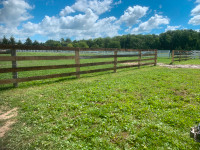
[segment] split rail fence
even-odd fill
[[[15,46],[7,45],[0,45],[1,53],[7,54],[8,52],[12,56],[4,56],[0,55],[0,61],[12,61],[12,68],[0,68],[0,73],[12,73],[12,79],[6,79],[0,80],[0,84],[13,84],[16,88],[19,82],[24,82],[36,80],[40,80],[52,78],[71,76],[75,75],[78,79],[81,74],[96,73],[94,72],[112,71],[117,72],[117,69],[136,67],[140,68],[140,66],[152,65],[156,66],[157,62],[157,50],[146,50],[124,49],[102,49],[80,48],[57,47],[31,46],[23,46],[13,45]],[[42,50],[55,51],[53,50],[62,51],[74,51],[74,56],[17,56],[17,52],[20,50],[24,50],[28,51],[33,50],[38,50],[36,51]],[[76,68],[76,72],[71,72],[58,74],[54,74],[41,76],[35,76],[23,78],[18,78],[18,72],[29,71],[33,71],[53,69],[60,69],[63,68]],[[74,60],[74,64],[55,65],[43,66],[18,67],[17,64],[18,61],[30,61],[41,60],[61,60],[65,60],[69,59]],[[108,51],[113,52],[113,55],[99,55],[79,56],[82,51]],[[97,59],[99,58],[113,58],[113,61],[106,61],[90,63],[80,63],[80,59]],[[105,65],[107,64],[113,64],[113,67],[98,69],[82,71],[79,68],[83,67]],[[134,57],[137,59],[118,60],[119,57]],[[134,54],[118,54],[121,52],[134,52]],[[125,65],[121,66],[118,66],[119,63]]]

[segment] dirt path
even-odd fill
[[[0,126],[0,138],[2,138],[5,134],[7,132],[11,129],[11,126],[17,121],[13,118],[16,117],[18,113],[17,112],[17,108],[15,108],[11,110],[4,113],[0,110],[0,121],[4,123],[2,124],[4,125]]]
[[[189,68],[196,69],[200,69],[200,65],[169,65],[161,63],[158,63],[158,67],[159,66],[171,68]]]
[[[157,63],[158,66],[166,67],[171,68],[189,68],[196,69],[200,69],[200,65],[169,65],[162,63]],[[125,65],[136,65],[139,63],[122,63]]]

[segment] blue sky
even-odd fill
[[[70,38],[74,40],[86,39],[102,37],[111,37],[126,34],[159,34],[169,30],[184,29],[189,29],[198,30],[200,26],[200,0],[0,0],[0,35],[8,37],[13,36],[17,39],[21,39],[23,42],[28,36],[33,40],[37,40],[43,42],[49,39],[59,40],[61,38]]]

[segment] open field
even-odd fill
[[[17,107],[18,115],[16,118],[16,123],[12,125],[12,130],[6,133],[4,137],[0,139],[0,149],[11,149],[15,150],[28,149],[195,149],[199,150],[200,144],[189,137],[190,128],[200,122],[200,70],[196,69],[172,69],[166,68],[149,66],[151,67],[141,67],[141,69],[134,68],[118,70],[116,74],[111,71],[85,75],[81,75],[81,79],[75,79],[75,77],[58,78],[24,83],[20,83],[19,88],[11,88],[11,84],[0,87],[0,115],[4,112]],[[177,62],[174,64],[200,64],[200,60],[189,60],[182,62]],[[158,58],[158,62],[169,64],[170,60],[166,58]],[[39,74],[67,71],[60,69],[56,70],[39,72]],[[27,76],[35,75],[33,72],[25,72],[20,75]],[[52,62],[50,63],[63,64],[63,61]],[[35,64],[40,65],[47,62],[40,61]],[[7,120],[0,121],[0,125],[4,125]],[[21,66],[28,65],[21,62]],[[97,65],[95,68],[102,67]]]

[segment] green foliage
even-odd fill
[[[118,36],[111,38],[110,37],[100,38],[85,40],[81,40],[79,41],[75,40],[72,42],[71,39],[67,38],[66,39],[62,38],[58,41],[54,40],[47,40],[44,45],[49,46],[61,47],[62,46],[68,46],[68,44],[72,44],[74,46],[72,47],[89,48],[113,48],[134,49],[150,49],[171,50],[199,50],[200,48],[200,32],[199,32],[192,30],[177,30],[175,31],[168,31],[159,35],[152,34],[144,35],[133,35],[127,34],[129,35]],[[2,39],[2,44],[8,44],[10,43],[8,39],[4,36],[3,41]],[[32,45],[32,41],[28,37],[26,41],[24,44],[27,45]],[[44,43],[40,43],[41,46]]]
[[[10,38],[9,44],[14,45],[15,45],[16,41],[15,43],[15,39],[12,35]]]
[[[35,46],[41,45],[40,44],[36,39],[33,43],[34,47]]]
[[[20,39],[17,43],[17,45],[22,45],[22,43]]]
[[[2,44],[6,45],[9,44],[9,40],[4,36],[2,42]]]
[[[86,42],[82,41],[78,43],[78,47],[83,48],[89,48],[89,47]]]
[[[45,46],[50,46],[57,47],[61,47],[62,46],[60,42],[60,41],[51,40],[47,40],[45,43]]]
[[[120,47],[120,42],[118,41],[112,41],[108,44],[108,48],[116,48],[120,49],[121,45]]]
[[[24,44],[28,46],[32,45],[32,40],[28,37],[25,42]]]
[[[70,44],[67,44],[67,47],[73,47],[72,43],[68,43]]]

